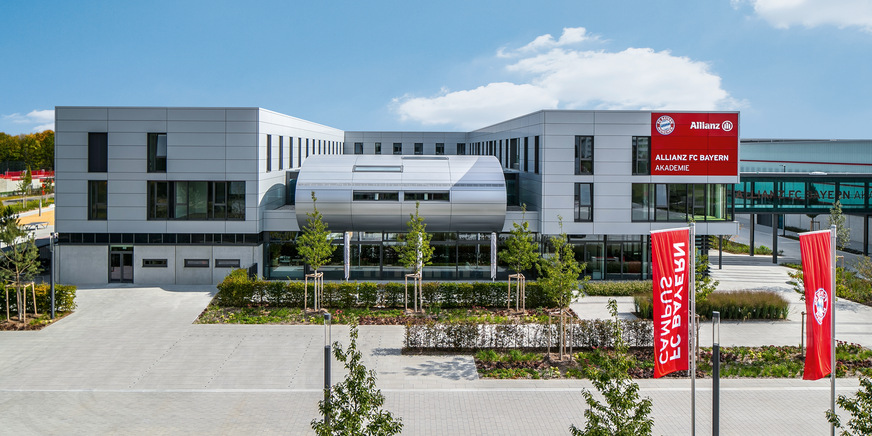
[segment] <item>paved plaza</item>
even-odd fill
[[[0,332],[0,428],[3,434],[27,435],[110,434],[311,434],[310,421],[318,417],[317,402],[322,397],[324,326],[200,325],[192,323],[214,295],[214,289],[179,286],[156,288],[115,286],[106,288],[78,290],[78,311],[48,328],[32,332]],[[405,435],[543,435],[566,434],[571,423],[583,427],[585,406],[580,390],[592,386],[585,380],[479,380],[470,355],[402,356],[403,328],[395,326],[364,326],[360,328],[360,344],[365,364],[377,372],[379,385],[386,397],[386,408],[403,418]],[[823,434],[829,430],[823,414],[829,405],[829,380],[727,379],[721,381],[721,434]],[[786,284],[786,268],[771,265],[771,258],[725,255],[723,269],[712,268],[723,289],[768,289],[782,293],[792,301],[790,320],[775,322],[724,322],[721,326],[722,345],[799,344],[801,303]],[[639,380],[643,395],[654,399],[655,434],[689,434],[691,397],[689,379]],[[837,305],[837,338],[872,346],[872,308],[841,301]],[[697,429],[700,435],[711,432],[711,379],[697,381]],[[583,318],[605,316],[605,298],[586,297],[572,306]],[[851,394],[859,387],[856,378],[837,381],[837,394]],[[333,326],[333,338],[347,343],[347,327]],[[701,345],[711,344],[711,326],[702,326]],[[632,300],[622,299],[621,312],[631,317]],[[334,382],[344,374],[334,361]]]

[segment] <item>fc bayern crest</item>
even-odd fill
[[[722,129],[724,132],[728,132],[732,130],[733,128],[733,124],[731,121],[727,120],[722,123]]]
[[[818,324],[821,325],[826,314],[828,310],[829,303],[829,299],[827,295],[827,291],[823,288],[819,288],[814,294],[813,307],[813,314]]]
[[[675,122],[672,117],[667,115],[663,115],[657,119],[655,125],[656,129],[660,134],[664,135],[668,135],[674,131],[675,127]]]

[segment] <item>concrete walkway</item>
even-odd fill
[[[317,403],[322,396],[324,327],[316,326],[192,325],[213,294],[196,287],[146,288],[118,286],[105,289],[80,289],[78,312],[39,332],[0,332],[0,428],[7,434],[312,434],[308,423],[318,416]],[[584,404],[580,391],[592,385],[584,380],[502,380],[478,379],[471,355],[402,356],[403,328],[392,326],[363,326],[359,343],[366,365],[377,372],[379,384],[386,396],[386,408],[404,419],[406,435],[454,435],[458,434],[531,435],[566,434],[570,424],[583,425]],[[829,402],[828,381],[770,380],[722,380],[722,434],[796,434],[823,433],[828,429],[822,414]],[[643,394],[654,399],[655,434],[688,434],[690,396],[688,379],[640,380]],[[710,381],[699,380],[697,394],[697,429],[704,435],[710,427]],[[857,389],[857,380],[838,380],[838,393],[849,394]],[[333,339],[347,343],[347,327],[334,326]],[[333,380],[341,380],[342,372],[334,363]],[[761,324],[756,332],[767,331]]]

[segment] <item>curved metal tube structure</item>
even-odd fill
[[[500,231],[504,225],[506,210],[506,191],[505,180],[499,160],[492,156],[400,156],[345,155],[309,157],[302,166],[296,184],[296,218],[301,228],[305,225],[308,213],[314,210],[311,193],[315,193],[318,208],[331,231],[394,232],[406,232],[410,214],[414,214],[416,202],[420,202],[420,215],[424,217],[428,232],[483,232]]]

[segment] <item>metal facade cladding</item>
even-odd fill
[[[651,114],[651,175],[732,176],[738,176],[738,157],[739,134],[738,113],[670,113],[656,112]]]

